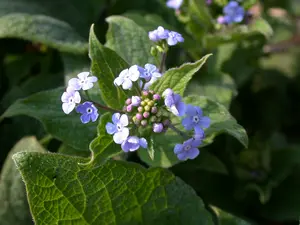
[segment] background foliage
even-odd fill
[[[213,6],[207,6],[204,0],[186,0],[183,14],[177,14],[166,6],[164,0],[82,0],[0,0],[0,141],[1,145],[0,158],[1,171],[0,190],[0,224],[26,225],[33,224],[32,217],[37,224],[152,224],[276,224],[295,224],[300,217],[300,141],[299,137],[300,89],[299,45],[300,3],[296,0],[244,0],[243,4],[253,13],[250,24],[221,29],[214,21],[225,1],[216,0]],[[212,126],[207,130],[207,137],[198,159],[180,163],[167,153],[171,150],[164,144],[165,140],[155,140],[154,152],[156,161],[152,161],[147,151],[125,155],[120,152],[105,133],[104,125],[110,118],[111,114],[104,114],[99,123],[81,124],[77,115],[63,115],[60,98],[67,80],[82,71],[91,70],[94,75],[106,82],[99,82],[100,89],[92,89],[89,94],[99,102],[103,101],[112,106],[121,106],[125,97],[124,93],[111,92],[114,76],[129,65],[155,62],[149,51],[151,46],[146,33],[160,25],[182,33],[185,39],[183,44],[171,49],[166,64],[166,68],[179,67],[168,71],[163,81],[154,87],[159,92],[164,85],[172,85],[185,96],[186,101],[197,102],[213,120]],[[86,165],[91,149],[94,153],[94,163]],[[26,184],[31,213],[29,209],[25,187],[21,174]],[[173,144],[174,138],[170,132],[167,137]],[[201,58],[210,53],[214,54],[208,58]],[[187,76],[181,80],[182,72]]]

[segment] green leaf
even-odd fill
[[[213,74],[207,73],[208,74],[203,74],[190,82],[187,88],[186,95],[198,95],[210,97],[211,99],[220,103],[229,108],[231,101],[237,94],[237,92],[234,81],[229,75],[222,73],[217,74]]]
[[[42,43],[53,48],[59,49],[61,51],[71,52],[78,53],[83,53],[87,52],[88,45],[84,38],[73,29],[68,23],[43,15],[33,15],[22,13],[13,13],[8,15],[2,16],[0,18],[0,38],[17,38],[35,42]]]
[[[207,30],[213,28],[213,19],[210,13],[205,0],[189,0],[189,12],[191,15],[191,16],[195,22],[197,24],[204,27]]]
[[[92,62],[91,67],[91,71],[93,75],[97,76],[101,94],[103,100],[108,106],[113,107],[120,110],[122,106],[123,107],[126,97],[124,90],[115,86],[113,82],[116,76],[117,77],[122,70],[128,68],[129,66],[121,57],[112,50],[103,46],[98,40],[94,32],[94,26],[92,26],[90,30],[89,47],[89,55]]]
[[[64,92],[64,88],[58,88],[52,90],[40,92],[32,95],[24,99],[19,99],[12,105],[8,108],[0,118],[0,120],[4,118],[22,115],[33,117],[42,122],[47,132],[51,134],[54,137],[62,141],[66,144],[76,149],[87,150],[91,140],[95,137],[96,133],[96,123],[82,124],[80,120],[80,115],[74,112],[68,115],[64,114],[61,108],[61,102],[60,98],[63,92]]]
[[[246,147],[248,146],[248,137],[246,131],[236,121],[230,114],[226,108],[226,107],[214,101],[207,97],[201,96],[189,96],[184,98],[184,102],[187,104],[191,104],[202,108],[204,116],[208,116],[211,120],[211,124],[209,128],[205,129],[205,138],[201,147],[211,144],[216,136],[222,133],[226,133],[234,137],[242,144]],[[138,152],[141,159],[149,165],[152,166],[170,167],[180,162],[177,158],[173,151],[176,144],[181,143],[185,140],[171,129],[167,129],[169,130],[163,135],[156,135],[152,137],[153,141],[153,145],[151,147],[153,148],[154,156],[152,160],[146,151],[141,150]],[[180,131],[185,132],[183,128]],[[201,154],[197,157],[201,157]]]
[[[174,92],[183,96],[184,94],[185,89],[188,83],[191,79],[194,74],[201,68],[211,54],[207,54],[207,55],[203,57],[199,60],[194,63],[188,63],[184,64],[178,68],[174,68],[170,69],[164,73],[163,77],[161,78],[153,84],[150,88],[152,90],[157,93],[162,94],[167,88],[171,88]]]
[[[219,223],[217,224],[222,225],[251,225],[254,223],[251,223],[233,215],[220,209],[216,207],[213,207],[213,209],[215,212],[218,218]]]
[[[154,64],[156,63],[155,58],[151,55],[150,50],[152,45],[150,40],[149,40],[147,32],[141,27],[133,21],[125,17],[119,16],[111,16],[106,19],[109,24],[109,29],[106,36],[107,41],[106,46],[112,49],[118,53],[121,57],[127,61],[129,65],[135,65],[143,66],[148,63]]]
[[[128,224],[132,225],[139,224],[160,224],[164,225],[168,224],[209,225],[213,224],[211,216],[206,210],[202,201],[190,187],[170,173],[169,171],[158,168],[147,170],[136,164],[119,161],[109,161],[103,165],[92,167],[85,167],[78,165],[84,160],[53,154],[19,153],[12,156],[16,164],[21,173],[26,185],[30,207],[36,224],[79,224],[83,225],[98,224]]]
[[[204,140],[205,145],[212,143],[214,138],[218,135],[222,133],[226,133],[234,137],[246,148],[248,147],[248,137],[246,132],[244,128],[237,123],[237,122],[231,115],[226,108],[226,107],[214,101],[207,97],[199,96],[189,96],[183,99],[186,104],[190,104],[201,107],[204,115],[209,117],[211,121],[210,127],[205,130],[205,134],[206,138]]]
[[[3,166],[1,174],[0,191],[0,219],[2,225],[28,225],[33,224],[28,204],[27,199],[24,183],[22,180],[19,172],[15,166],[11,157],[14,154],[21,151],[41,152],[45,151],[41,145],[38,142],[35,137],[25,137],[18,142],[11,151],[8,155],[6,160]]]

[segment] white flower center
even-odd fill
[[[185,152],[186,151],[189,151],[191,149],[191,145],[188,145],[184,147]]]
[[[193,116],[193,121],[194,123],[198,123],[200,119],[199,120],[199,116]]]
[[[87,108],[87,112],[88,114],[92,113],[92,109],[91,108]]]
[[[122,125],[121,124],[117,124],[117,130],[120,131],[122,130]]]
[[[74,101],[73,97],[70,97],[69,99],[69,103],[73,103]]]

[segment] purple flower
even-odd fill
[[[121,145],[122,150],[125,152],[131,151],[129,152],[136,151],[140,147],[147,148],[147,140],[144,138],[139,138],[136,136],[129,136]]]
[[[119,75],[114,81],[114,84],[118,86],[122,85],[122,87],[124,90],[131,89],[132,85],[132,82],[137,81],[140,75],[139,68],[137,65],[133,65],[135,66],[132,66],[128,69],[123,70]]]
[[[120,113],[114,113],[112,117],[112,119],[113,123],[108,122],[106,125],[106,130],[108,134],[114,134],[113,138],[115,143],[120,144],[124,142],[127,138],[129,135],[129,130],[126,126],[129,124],[127,115],[125,114],[121,115]]]
[[[155,65],[151,64],[147,64],[146,63],[145,68],[140,68],[140,77],[145,79],[147,82],[151,80],[152,77],[160,78],[162,76],[158,69]]]
[[[242,21],[244,17],[245,11],[243,8],[244,7],[239,6],[238,2],[234,1],[231,1],[223,8],[224,18],[225,23],[229,24],[234,23],[238,23]]]
[[[217,22],[220,24],[225,24],[225,20],[224,16],[220,16],[217,18]]]
[[[132,96],[131,101],[131,105],[134,106],[139,106],[141,102],[141,98],[138,96]]]
[[[169,88],[163,92],[163,95],[165,99],[165,104],[174,115],[179,116],[183,116],[185,112],[185,105],[182,101],[181,96],[178,94],[176,94]]]
[[[181,6],[183,2],[183,0],[168,0],[166,4],[168,6],[166,7],[172,8],[176,10],[178,10]]]
[[[178,33],[174,31],[170,31],[172,32],[169,32],[167,40],[168,45],[173,46],[177,44],[179,42],[184,42],[184,39],[181,34]]]
[[[203,113],[200,107],[198,107],[190,105],[186,105],[185,110],[186,117],[182,120],[182,124],[186,130],[190,130],[194,128],[198,133],[202,128],[206,128],[209,127],[210,123],[210,118],[208,117],[203,116]]]
[[[155,123],[153,126],[153,131],[156,133],[161,133],[162,132],[164,128],[162,123]]]
[[[82,72],[77,75],[78,78],[73,78],[69,80],[68,85],[68,86],[73,88],[74,90],[78,90],[82,89],[83,90],[87,90],[92,88],[94,84],[92,84],[98,80],[96,76],[91,76],[89,77],[90,72]]]
[[[199,155],[199,151],[197,147],[201,144],[201,140],[196,140],[192,138],[190,139],[189,139],[182,144],[176,144],[174,149],[174,153],[176,154],[178,159],[181,160],[193,159],[197,157]]]
[[[89,120],[92,120],[92,122],[95,122],[99,116],[97,108],[91,103],[93,102],[84,102],[84,103],[76,107],[76,110],[77,112],[82,114],[80,118],[82,122],[83,123],[85,124],[91,121]]]
[[[168,37],[168,33],[170,32],[166,29],[165,29],[161,26],[159,26],[156,30],[150,31],[148,34],[150,40],[154,42],[157,42],[161,40],[169,38]]]
[[[68,114],[75,108],[76,104],[80,103],[81,99],[79,92],[74,90],[73,88],[69,87],[65,90],[67,91],[63,93],[61,97],[61,101],[63,102],[62,107],[63,110],[65,114]]]

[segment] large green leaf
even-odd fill
[[[78,224],[82,225],[99,224],[128,224],[132,225],[139,224],[161,224],[165,225],[170,224],[204,224],[208,225],[213,224],[211,216],[206,210],[201,200],[190,187],[170,173],[169,171],[158,168],[147,170],[136,164],[119,161],[108,161],[104,165],[92,167],[79,165],[78,163],[86,161],[79,158],[74,158],[60,155],[50,154],[24,153],[18,153],[13,156],[17,166],[21,173],[26,185],[30,207],[35,221],[37,225],[44,224]]]
[[[150,53],[151,46],[151,42],[148,37],[147,32],[141,27],[133,21],[125,17],[119,16],[112,16],[107,18],[107,22],[110,24],[109,29],[106,36],[107,41],[106,46],[114,50],[131,65],[136,65],[143,66],[147,63],[155,64],[155,59]]]
[[[238,124],[235,119],[231,116],[226,107],[217,102],[214,101],[207,97],[201,96],[189,96],[183,99],[186,104],[191,104],[202,108],[204,116],[208,116],[211,120],[211,126],[205,130],[205,138],[201,147],[211,144],[216,136],[222,133],[226,133],[234,137],[242,144],[247,148],[248,142],[248,137],[246,132],[243,127]],[[173,151],[175,145],[184,141],[184,139],[175,132],[170,129],[163,135],[157,135],[153,136],[153,145],[150,146],[150,151],[149,155],[145,150],[139,150],[139,155],[144,162],[151,166],[170,167],[180,162],[177,158]],[[217,163],[218,160],[211,156],[208,157]],[[200,155],[197,157],[201,157],[201,148],[200,151]],[[184,132],[183,127],[180,131]],[[150,153],[154,155],[152,157]],[[175,123],[174,121],[171,122]]]
[[[71,146],[74,148],[84,150],[88,149],[89,144],[91,140],[95,137],[96,133],[96,123],[82,124],[80,120],[80,115],[74,112],[68,115],[64,114],[61,108],[61,102],[60,98],[65,89],[61,88],[58,88],[52,90],[40,92],[32,95],[24,99],[19,99],[12,105],[8,108],[0,118],[0,120],[7,117],[11,117],[20,115],[24,115],[36,118],[37,119],[42,122],[45,127],[46,131],[50,133],[54,137],[62,141],[66,144]]]
[[[98,77],[98,82],[103,101],[108,105],[115,108],[120,110],[124,104],[126,97],[125,93],[122,89],[115,86],[113,82],[116,76],[117,77],[122,70],[129,67],[127,63],[116,53],[112,50],[103,46],[98,40],[94,32],[94,27],[92,26],[90,30],[89,47],[89,55],[92,61],[91,68],[92,74]]]
[[[28,225],[33,224],[28,204],[27,199],[24,182],[22,180],[19,172],[15,166],[12,159],[12,155],[21,151],[42,152],[46,151],[43,148],[38,142],[35,137],[25,137],[18,142],[11,151],[8,156],[2,169],[1,175],[0,190],[0,219],[2,225]]]
[[[42,43],[58,49],[61,51],[65,51],[77,53],[87,52],[88,46],[87,39],[89,27],[97,18],[104,6],[102,1],[86,0],[88,1],[83,2],[79,0],[55,0],[51,1],[43,0],[16,0],[12,1],[8,0],[2,0],[0,3],[0,38],[19,38],[31,41]]]
[[[201,68],[211,54],[208,54],[199,60],[194,63],[188,63],[184,64],[178,68],[174,68],[170,69],[164,73],[163,77],[156,81],[150,88],[157,93],[158,93],[162,94],[167,88],[171,88],[174,92],[179,94],[183,96],[185,90],[188,83],[191,79],[194,74]]]

